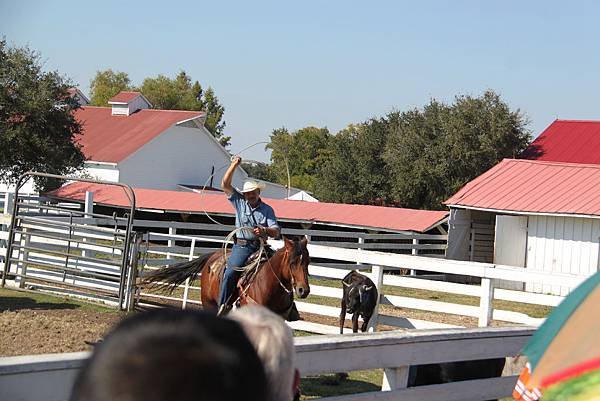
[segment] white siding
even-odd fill
[[[85,175],[89,176],[89,178],[106,181],[113,182],[119,182],[119,171],[117,166],[108,165],[100,164],[96,164],[92,162],[85,162]]]
[[[112,104],[111,113],[113,115],[121,115],[128,116],[129,114],[129,106],[126,104]]]
[[[590,275],[598,270],[600,227],[600,220],[596,219],[568,217],[536,216],[530,216],[528,230],[527,268],[536,271],[559,272],[583,275]],[[554,285],[543,285],[533,283],[526,286],[527,291],[560,295],[566,295],[567,288]]]
[[[230,163],[230,157],[218,143],[207,136],[212,135],[204,128],[193,128],[178,126],[174,126],[155,138],[125,160],[119,164],[120,176],[120,181],[134,187],[174,190],[178,189],[176,184],[210,185],[211,167],[215,167],[215,174],[213,178],[213,186],[220,187],[222,177]],[[240,187],[247,176],[244,171],[237,169],[233,181],[234,186]]]
[[[19,194],[28,194],[37,193],[34,188],[34,184],[32,179],[29,179],[21,188],[19,191]],[[15,189],[15,185],[9,185],[2,183],[0,183],[0,194],[2,194],[6,192],[13,192],[14,194]]]

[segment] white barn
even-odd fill
[[[600,210],[600,165],[526,160],[506,159],[469,183],[446,202],[450,210],[447,258],[453,259],[478,261],[523,267],[534,271],[557,272],[588,276],[599,270]],[[526,291],[564,295],[568,290],[559,286],[540,285],[533,283],[526,285]]]
[[[133,187],[154,189],[173,190],[179,189],[181,184],[218,187],[230,161],[230,155],[204,126],[205,113],[196,111],[160,110],[152,109],[149,101],[140,92],[122,92],[109,100],[110,107],[83,106],[75,112],[76,118],[82,123],[83,132],[78,140],[86,157],[84,175],[101,180],[124,183]],[[286,198],[288,194],[287,187],[265,181],[266,188],[262,191],[265,197],[280,199]],[[248,176],[244,169],[237,169],[232,183],[239,188]],[[22,189],[26,192],[33,192],[31,184]],[[289,193],[294,194],[301,190],[292,187]],[[6,187],[0,187],[0,191],[11,190]]]

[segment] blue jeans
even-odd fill
[[[235,270],[234,267],[240,267],[245,265],[246,261],[251,254],[258,250],[256,246],[248,245],[240,246],[242,245],[233,244],[232,251],[227,261],[227,265],[222,279],[220,290],[219,305],[223,305],[231,295],[234,293],[237,282],[242,272]]]

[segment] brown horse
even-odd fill
[[[257,303],[264,306],[288,320],[295,320],[293,315],[297,313],[293,300],[294,293],[300,298],[306,298],[310,291],[308,280],[308,265],[310,261],[307,245],[307,238],[297,239],[289,239],[284,237],[284,246],[275,252],[273,256],[258,266],[258,270],[251,280],[245,282],[243,276],[238,284],[240,305]],[[202,255],[194,260],[163,267],[143,277],[142,283],[151,287],[167,285],[172,291],[188,279],[193,280],[201,273],[201,299],[204,309],[216,311],[218,306],[219,291],[225,264],[225,260],[222,250],[212,253]]]

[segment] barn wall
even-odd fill
[[[218,143],[207,136],[211,133],[202,128],[193,128],[178,126],[174,126],[152,140],[128,158],[119,164],[121,182],[137,187],[159,189],[176,190],[178,184],[210,185],[211,168],[214,166],[216,173],[213,179],[213,186],[220,186],[221,180],[230,162],[230,157]],[[236,186],[241,186],[247,175],[242,171],[237,169],[232,183]]]
[[[85,163],[85,174],[91,177],[91,178],[101,180],[113,182],[119,182],[119,169],[115,166],[110,165],[96,164],[91,162],[89,163]]]
[[[587,218],[542,216],[530,216],[528,228],[527,269],[538,271],[559,272],[583,275],[589,275],[598,270],[599,253],[600,220]],[[528,291],[561,295],[566,295],[567,289],[563,287],[532,283],[525,286]]]

